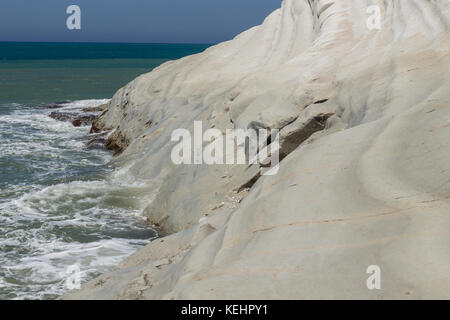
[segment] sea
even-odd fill
[[[158,232],[140,215],[149,198],[147,182],[129,178],[125,169],[115,168],[112,153],[101,148],[88,148],[89,126],[75,127],[69,122],[61,122],[48,117],[52,111],[74,111],[108,102],[115,92],[137,76],[150,71],[164,62],[200,52],[208,48],[210,44],[120,44],[98,43],[34,43],[0,42],[0,299],[55,299],[69,290],[78,288],[79,284],[111,270],[125,258],[158,237]],[[52,109],[52,104],[60,105],[60,109]]]

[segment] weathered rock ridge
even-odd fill
[[[111,130],[107,144],[119,154],[116,165],[128,168],[130,176],[154,182],[155,186],[144,215],[170,235],[153,242],[124,261],[115,271],[101,276],[64,298],[109,299],[210,299],[304,299],[355,298],[359,299],[450,298],[450,46],[449,27],[450,5],[448,0],[287,0],[261,24],[243,33],[231,41],[214,46],[199,54],[163,64],[152,72],[139,77],[118,91],[93,126],[94,131]],[[205,128],[246,128],[255,121],[269,128],[279,129],[282,160],[278,175],[259,177],[259,166],[225,165],[173,165],[170,159],[172,130],[179,128],[192,129],[194,120],[202,120]],[[382,290],[367,290],[368,265],[378,265],[382,273]],[[381,29],[369,30],[367,7],[376,4],[381,8]]]

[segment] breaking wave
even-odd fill
[[[85,281],[111,269],[126,257],[158,235],[140,215],[145,198],[151,186],[143,182],[124,179],[125,172],[113,172],[111,153],[100,149],[90,149],[86,147],[88,127],[74,128],[70,122],[60,122],[48,117],[50,110],[28,105],[10,104],[0,106],[0,218],[0,299],[52,299],[66,292],[67,269],[76,264],[80,269],[81,279]],[[109,100],[83,100],[63,104],[63,110],[76,110],[102,104]]]

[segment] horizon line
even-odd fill
[[[221,42],[210,42],[212,43],[204,42],[120,42],[98,41],[18,41],[0,40],[0,43],[38,43],[61,44],[162,44],[166,45],[175,44],[173,45],[180,44],[191,44],[208,45],[212,45],[220,43]]]

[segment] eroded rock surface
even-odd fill
[[[247,31],[232,40],[210,48],[202,53],[166,63],[148,74],[142,75],[118,91],[107,108],[92,127],[92,132],[113,131],[107,142],[118,153],[117,164],[129,168],[129,176],[158,183],[150,197],[144,214],[170,235],[153,242],[124,261],[116,270],[86,284],[82,290],[68,294],[64,298],[111,299],[262,299],[364,298],[369,299],[450,298],[450,86],[449,2],[444,0],[385,1],[377,0],[284,0],[281,8],[270,15],[263,24]],[[268,128],[280,129],[282,156],[279,173],[273,176],[259,176],[259,166],[175,165],[170,161],[172,131],[180,127],[192,130],[194,120],[202,120],[205,128],[246,128],[254,121]],[[366,269],[377,264],[382,270],[382,290],[368,290]],[[368,30],[368,5],[379,5],[382,16],[381,29]]]

